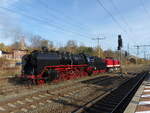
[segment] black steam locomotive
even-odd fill
[[[24,56],[22,59],[22,73],[21,78],[31,81],[31,83],[36,84],[42,84],[44,83],[53,81],[56,82],[63,80],[68,80],[81,77],[90,75],[95,73],[104,72],[106,71],[106,65],[104,61],[100,58],[95,56],[90,56],[86,54],[80,53],[82,54],[73,54],[66,52],[51,51],[45,50],[41,50],[43,51],[33,51],[33,52],[29,54]]]

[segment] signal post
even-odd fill
[[[119,53],[120,61],[120,75],[123,76],[122,69],[122,50],[123,44],[121,35],[118,35],[118,48],[117,48],[120,54]]]

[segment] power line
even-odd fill
[[[60,15],[64,18],[69,20],[70,22],[66,22],[70,24],[71,21],[72,22],[74,21],[74,19],[67,15],[64,15],[63,12],[57,11],[59,10],[55,10],[52,8],[48,6],[50,5],[46,4],[43,0],[38,0],[39,3],[40,1],[40,5],[41,5],[47,9],[48,9],[48,10],[49,14],[51,14],[52,15],[52,13],[49,12],[50,11],[56,13]],[[78,28],[83,29],[88,28],[88,25],[82,24],[84,23],[79,23],[75,22],[75,23],[71,23],[73,25],[77,26]],[[53,15],[54,17],[59,18],[55,15]],[[84,27],[80,25],[82,25],[86,26]],[[62,16],[62,14],[63,14],[63,15]]]
[[[150,45],[136,45],[133,47],[136,47],[137,51],[137,55],[139,55],[139,49],[142,47],[150,47]]]
[[[131,28],[128,23],[124,17],[124,16],[121,15],[119,10],[113,0],[109,0],[112,5],[116,11],[117,11],[120,16],[123,23],[128,27],[128,28],[130,32]]]
[[[54,11],[53,9],[48,6],[49,5],[43,2],[45,1],[42,0],[37,1],[41,3],[39,4],[48,10],[47,11],[49,17],[53,17],[55,21],[59,21],[58,22],[60,21],[57,19],[61,19],[62,16],[64,18],[62,19],[66,19],[70,21],[63,21],[63,23],[62,24],[70,26],[72,29],[74,27],[83,31],[85,28],[89,28],[87,27],[80,26],[85,24],[81,23],[83,24],[79,23],[81,24],[76,23],[78,24],[74,23],[73,24],[74,20],[70,17],[63,14],[63,16],[62,13],[58,12],[59,11]],[[60,16],[61,14],[61,17],[60,17],[56,15],[51,13],[52,12],[54,12],[59,14]],[[87,36],[90,35],[88,36],[92,35],[90,34],[86,31],[84,31]]]
[[[82,33],[71,29],[70,27],[69,30],[71,32],[75,34],[81,35],[79,35],[86,38],[88,38],[88,37],[91,38],[91,37],[89,37],[91,34],[87,35],[87,33]],[[62,29],[64,29],[64,25],[63,26],[61,26],[62,23],[57,25],[55,24],[55,27],[57,26],[58,27]],[[24,11],[25,9],[22,7],[20,8],[20,7],[18,8],[19,10],[23,10]],[[50,22],[52,27],[52,21],[54,26],[54,22],[52,20]],[[48,18],[44,18],[43,16],[42,19],[44,19],[44,20],[48,20]],[[38,18],[40,18],[41,19],[41,17],[38,15]],[[27,4],[28,7],[31,5]],[[54,20],[58,20],[56,18]],[[32,7],[31,7],[32,8]],[[54,15],[53,16],[54,16]],[[56,17],[56,16],[55,16]],[[64,22],[63,22],[64,23]]]
[[[64,31],[65,31],[67,30],[58,25],[51,23],[47,21],[42,18],[38,17],[39,18],[29,15],[25,14],[24,12],[18,13],[14,10],[8,8],[0,7],[0,8],[8,11],[11,12],[18,14],[31,19],[35,21],[37,21],[41,23],[46,24],[48,26],[50,26],[58,29]],[[80,36],[87,38],[87,36],[76,32],[74,31],[68,30],[70,31],[66,31]],[[88,40],[90,38],[89,36]]]
[[[143,8],[143,9],[145,13],[146,15],[147,13],[147,15],[150,19],[150,14],[146,7],[145,6],[143,0],[139,0],[140,3]]]
[[[42,17],[42,18],[39,16],[37,17],[43,20],[43,18],[45,22],[46,20],[50,25],[55,27],[56,29],[56,27],[62,30],[65,30],[66,31],[63,25],[62,27],[61,24],[57,24],[52,21],[50,21],[49,23],[48,18],[46,18]],[[71,29],[72,28],[67,28],[69,29],[69,33],[70,31],[71,33],[79,35],[83,37],[88,38],[90,36],[84,33],[79,32]],[[21,10],[20,7],[19,9]],[[22,8],[22,10],[23,10],[23,9]]]
[[[34,21],[39,22],[49,27],[53,26],[53,28],[56,28],[59,29],[61,31],[65,32],[66,30],[58,26],[56,26],[46,21],[43,20],[43,19],[32,16],[31,15],[28,15],[24,13],[18,13],[15,10],[9,9],[10,8],[0,7],[0,9],[2,9],[12,13],[11,12],[23,16],[29,19],[30,18],[31,20],[34,20]],[[83,37],[82,35],[76,34],[76,35],[79,35],[79,36]],[[74,32],[73,34],[75,34]],[[84,37],[85,37],[85,36]]]
[[[126,31],[116,19],[113,15],[103,4],[100,0],[97,0],[98,3],[106,12],[112,19],[120,28],[121,30],[122,28],[122,31],[126,32]]]

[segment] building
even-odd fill
[[[13,55],[13,59],[17,60],[21,60],[24,55],[27,54],[28,50],[13,50],[13,54],[11,55]]]
[[[28,50],[19,50],[15,49],[11,52],[8,52],[2,51],[2,57],[8,59],[12,60],[16,60],[21,61],[22,57],[26,54],[27,54]]]
[[[8,59],[13,59],[12,52],[8,52],[2,51],[2,56],[1,57]]]
[[[0,57],[2,57],[2,51],[0,49]]]

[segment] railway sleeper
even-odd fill
[[[90,107],[85,109],[86,112],[84,113],[122,113],[124,109],[136,91],[136,90],[140,85],[144,79],[147,74],[147,72],[139,74],[137,76],[128,80],[115,90],[113,91],[109,94],[94,104]],[[128,99],[129,97],[130,99]],[[127,100],[128,102],[126,102]]]

